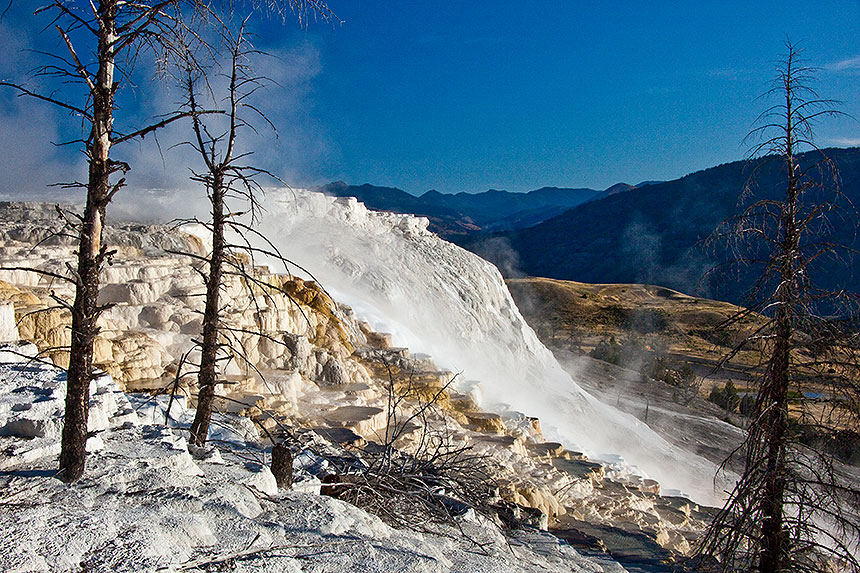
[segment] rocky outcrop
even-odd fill
[[[320,351],[317,363],[319,366],[319,374],[317,378],[319,384],[325,386],[343,386],[349,383],[349,377],[347,371],[338,359],[328,354],[324,351]]]
[[[14,305],[10,303],[0,304],[0,343],[9,342],[17,342],[20,336],[18,331],[14,309]]]
[[[138,226],[112,227],[106,236],[116,242],[118,252],[103,272],[100,303],[109,306],[100,319],[101,332],[95,346],[95,363],[127,388],[152,385],[152,380],[170,380],[176,372],[179,356],[193,348],[193,338],[200,334],[203,284],[194,267],[194,259],[166,251],[177,249],[197,256],[202,245],[198,238],[173,229]],[[224,375],[254,368],[296,370],[302,375],[326,385],[345,385],[353,374],[361,379],[360,368],[355,362],[347,364],[354,349],[346,329],[359,329],[343,320],[352,320],[349,308],[338,308],[314,282],[271,274],[262,269],[255,270],[259,283],[249,287],[236,277],[227,278],[224,297],[231,302],[224,310],[224,323],[232,326],[232,343],[241,350],[228,362]],[[55,228],[48,210],[14,207],[4,213],[0,204],[0,301],[13,304],[20,337],[35,342],[41,352],[62,367],[69,363],[64,349],[70,342],[70,315],[60,301],[71,299],[71,286],[51,276],[66,273],[67,264],[73,263],[73,252],[66,240],[43,240]],[[5,220],[12,215],[26,221],[39,220],[40,225]]]
[[[623,569],[611,560],[585,557],[547,533],[529,529],[510,532],[514,542],[483,520],[468,512],[458,518],[459,536],[451,529],[417,532],[389,527],[377,517],[341,501],[319,495],[321,482],[312,471],[322,466],[316,447],[304,449],[285,469],[293,471],[292,492],[261,462],[275,453],[260,444],[261,437],[247,418],[216,414],[214,427],[219,449],[189,447],[183,435],[194,414],[181,400],[137,395],[126,396],[105,376],[95,385],[90,413],[91,449],[84,478],[72,487],[55,478],[57,437],[62,414],[63,373],[51,366],[14,355],[18,363],[0,363],[0,527],[4,541],[0,570],[34,572],[223,570],[312,571],[413,571],[430,573],[516,570],[535,573],[596,572],[616,573]],[[539,521],[541,512],[509,508],[512,515]]]

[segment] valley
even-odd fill
[[[736,472],[742,471],[741,460],[729,457],[741,443],[749,420],[736,403],[731,410],[713,402],[713,394],[730,382],[740,395],[754,396],[762,368],[753,347],[736,353],[735,348],[749,333],[762,327],[766,317],[752,314],[735,323],[729,320],[742,309],[732,304],[687,295],[664,287],[640,284],[591,284],[540,278],[507,279],[506,283],[524,316],[566,370],[594,396],[638,418],[675,445],[689,449],[718,465],[728,461],[727,468]],[[840,423],[841,403],[828,398],[828,387],[813,380],[797,390],[797,402],[805,392],[804,409],[846,433],[841,470],[860,478],[860,441],[856,427]],[[791,409],[796,424],[809,423],[798,404]],[[795,359],[800,363],[811,361],[809,356],[799,352]]]

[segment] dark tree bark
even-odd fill
[[[212,189],[211,194],[213,249],[209,260],[209,271],[206,281],[206,290],[205,307],[202,326],[201,360],[198,378],[198,401],[194,419],[191,429],[191,443],[202,447],[207,440],[217,381],[217,356],[219,348],[220,298],[225,250],[224,230],[225,226],[224,200],[225,192],[223,174],[217,171],[212,178]]]
[[[253,129],[246,116],[256,116],[274,130],[274,127],[253,99],[254,94],[269,82],[265,76],[256,76],[250,59],[261,54],[249,44],[242,24],[234,35],[225,24],[220,37],[231,57],[229,70],[223,75],[229,79],[224,98],[225,104],[218,114],[203,116],[199,99],[217,99],[205,75],[193,62],[197,61],[193,54],[188,54],[181,80],[186,100],[184,107],[192,120],[193,140],[186,142],[202,160],[205,170],[193,171],[192,180],[204,184],[211,206],[211,221],[202,222],[196,219],[185,221],[204,225],[212,234],[212,250],[205,258],[209,271],[204,273],[206,290],[200,347],[201,357],[198,379],[198,398],[196,411],[190,434],[190,442],[199,447],[206,443],[212,415],[220,362],[235,359],[260,375],[255,365],[250,363],[240,341],[229,325],[222,324],[222,292],[225,276],[231,276],[241,281],[255,302],[257,297],[266,298],[268,293],[277,291],[289,297],[280,285],[268,283],[256,276],[253,267],[254,255],[263,254],[288,266],[292,264],[281,255],[276,247],[254,228],[253,224],[260,209],[258,199],[263,190],[255,177],[262,175],[275,176],[264,170],[243,163],[253,153],[237,150],[240,133],[246,128]],[[240,212],[232,212],[227,206],[228,201],[241,204]],[[250,215],[250,225],[240,220],[242,214]],[[283,340],[267,336],[270,342],[284,344]],[[244,258],[250,261],[250,269],[241,263]],[[262,248],[253,246],[254,239],[263,244]],[[226,236],[228,232],[234,240],[230,242]]]
[[[205,185],[211,205],[211,221],[206,225],[212,231],[212,251],[208,257],[208,272],[205,276],[205,305],[202,325],[201,360],[198,375],[198,398],[195,417],[190,430],[190,440],[192,444],[203,447],[207,441],[218,375],[218,354],[221,347],[221,291],[223,284],[225,258],[228,252],[225,236],[227,221],[225,201],[237,178],[241,181],[244,174],[233,163],[239,129],[243,125],[239,117],[240,104],[243,94],[243,74],[244,40],[241,30],[238,39],[230,43],[231,59],[230,79],[227,97],[229,104],[225,112],[227,123],[226,131],[220,135],[213,135],[199,112],[197,85],[201,77],[199,71],[191,62],[193,58],[189,55],[186,62],[184,84],[195,140],[190,144],[202,158],[207,171],[192,178]],[[226,29],[221,33],[226,41],[230,36]]]
[[[111,195],[110,176],[115,169],[110,162],[110,152],[112,144],[115,85],[114,81],[117,1],[111,0],[98,2],[98,45],[97,52],[98,70],[91,85],[92,99],[92,130],[87,147],[89,170],[86,201],[79,237],[75,300],[72,307],[72,331],[67,384],[66,404],[59,469],[61,479],[68,482],[75,481],[83,475],[85,469],[89,392],[89,385],[93,375],[93,344],[97,334],[99,275],[106,252],[101,244],[106,207]]]
[[[293,458],[292,454],[286,446],[280,443],[273,445],[272,456],[271,471],[275,477],[278,487],[282,489],[292,489]]]
[[[93,377],[93,343],[99,331],[97,323],[102,308],[98,305],[100,272],[111,253],[102,241],[107,207],[112,198],[124,185],[125,179],[113,180],[116,175],[128,171],[128,166],[111,158],[113,145],[141,137],[188,115],[184,113],[168,114],[153,124],[119,133],[115,129],[116,97],[119,86],[132,72],[133,64],[142,50],[159,51],[164,55],[171,51],[173,43],[168,37],[180,27],[179,6],[183,0],[148,0],[132,3],[116,0],[95,0],[89,4],[69,0],[50,0],[36,12],[53,14],[53,23],[69,54],[64,57],[57,55],[34,75],[50,78],[68,86],[84,86],[75,96],[80,103],[65,99],[64,91],[42,93],[14,83],[0,82],[2,86],[13,88],[23,95],[52,104],[72,113],[89,130],[77,141],[82,144],[88,160],[88,176],[85,184],[69,183],[67,187],[82,187],[87,191],[84,212],[72,223],[70,218],[65,219],[78,237],[77,262],[68,279],[75,287],[75,297],[71,305],[72,327],[67,383],[66,407],[58,475],[67,482],[75,481],[83,475],[85,468],[89,391],[89,385]],[[186,4],[194,9],[207,9],[196,0],[186,0]],[[85,47],[79,52],[76,42]]]
[[[786,148],[784,158],[787,182],[781,224],[783,235],[777,255],[781,263],[779,270],[780,284],[777,289],[777,302],[774,348],[770,363],[770,382],[766,386],[769,390],[771,406],[761,416],[763,439],[768,445],[766,460],[767,467],[764,492],[761,511],[763,516],[762,531],[763,540],[759,568],[763,572],[784,571],[789,564],[788,536],[784,528],[785,495],[787,470],[785,466],[789,417],[788,400],[791,377],[791,355],[792,339],[796,331],[794,315],[799,297],[796,262],[800,260],[799,239],[797,232],[798,190],[797,166],[795,162],[795,149],[793,121],[793,104],[788,93],[786,97],[787,120],[785,130]],[[793,62],[793,55],[789,54],[789,75]]]

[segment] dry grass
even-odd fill
[[[715,334],[718,326],[739,311],[736,305],[687,295],[664,287],[638,284],[591,284],[542,278],[526,278],[507,280],[508,286],[525,318],[544,342],[552,346],[588,352],[601,340],[614,336],[619,340],[631,335],[643,337],[651,344],[660,346],[670,353],[699,362],[714,363],[727,354],[730,348],[742,339],[747,328],[762,319],[755,318]],[[755,356],[742,353],[733,362],[739,366],[755,365]]]

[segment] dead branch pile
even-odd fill
[[[342,467],[343,472],[332,474],[324,480],[323,493],[348,502],[374,514],[393,526],[421,530],[440,524],[456,524],[456,519],[471,511],[488,517],[494,514],[491,503],[497,495],[490,464],[485,457],[474,454],[468,446],[451,446],[441,436],[431,439],[433,447],[418,455],[410,455],[388,446],[369,446],[362,451],[363,470],[357,471]]]
[[[375,514],[392,526],[423,530],[438,524],[456,524],[456,519],[472,512],[494,519],[495,512],[491,504],[498,499],[498,488],[494,481],[492,464],[486,456],[475,454],[470,446],[456,440],[447,429],[435,427],[431,421],[438,409],[438,404],[456,377],[452,378],[427,400],[422,400],[414,387],[414,372],[410,372],[405,384],[397,384],[391,367],[382,354],[377,357],[388,369],[388,394],[385,436],[382,444],[370,442],[362,449],[360,469],[340,467],[335,463],[336,473],[328,476],[322,493],[341,499]],[[417,427],[419,434],[413,453],[407,453],[395,447],[395,443]]]

